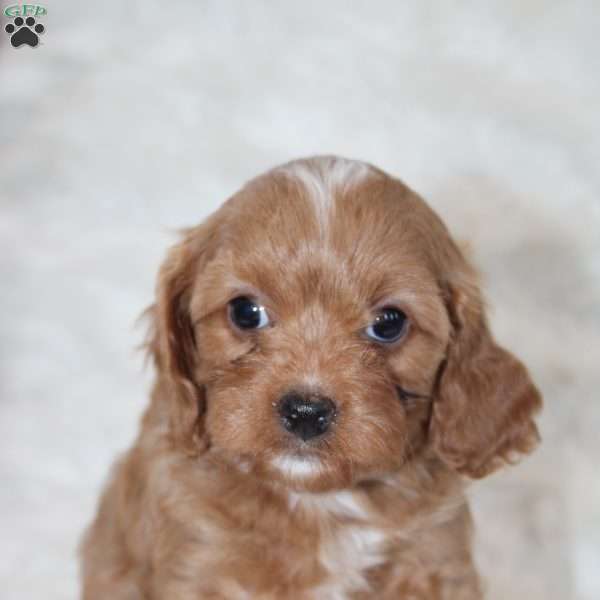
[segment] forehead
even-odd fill
[[[294,162],[279,168],[252,182],[232,199],[228,221],[228,243],[237,257],[245,255],[250,263],[262,259],[279,259],[293,264],[299,260],[324,267],[333,262],[337,268],[360,269],[366,262],[373,267],[379,264],[384,272],[426,268],[430,260],[428,242],[436,223],[431,221],[432,213],[420,199],[399,181],[391,178],[367,164],[355,161],[325,158]]]
[[[441,303],[434,256],[440,253],[435,241],[444,237],[444,228],[426,204],[399,181],[368,165],[339,159],[314,159],[290,163],[254,180],[223,206],[216,254],[201,278],[202,303],[207,313],[237,294],[248,292],[268,300],[281,312],[297,313],[300,308],[316,304],[359,317],[362,311],[387,301],[403,305],[411,305],[428,313],[441,311]]]

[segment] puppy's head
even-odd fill
[[[539,435],[531,418],[542,402],[523,365],[493,341],[488,330],[475,274],[440,221],[421,199],[399,181],[363,163],[331,158],[317,158],[289,163],[252,181],[200,226],[186,232],[183,241],[172,249],[160,272],[153,348],[160,380],[168,400],[173,443],[193,454],[208,450],[257,476],[279,481],[297,489],[322,490],[338,488],[392,473],[419,456],[435,454],[453,470],[477,478],[533,448]]]

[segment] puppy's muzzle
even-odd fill
[[[316,394],[305,394],[297,392],[289,392],[282,397],[279,402],[279,415],[284,428],[304,441],[306,441],[326,433],[332,423],[336,410],[335,404],[329,398]]]

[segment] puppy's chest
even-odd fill
[[[323,575],[319,582],[308,596],[325,600],[341,600],[352,597],[353,592],[369,591],[368,571],[384,563],[387,537],[385,530],[377,526],[367,512],[348,491],[319,496],[291,497],[292,508],[296,502],[295,509],[316,521],[319,532],[314,550],[315,560]]]

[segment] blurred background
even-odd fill
[[[477,525],[477,555],[491,600],[597,600],[600,596],[600,200],[600,6],[596,0],[403,1],[359,2],[100,1],[84,2],[48,0],[41,46],[12,48],[2,20],[0,48],[0,587],[2,600],[77,598],[76,546],[113,459],[133,441],[152,375],[136,348],[144,336],[135,319],[152,300],[156,270],[177,228],[198,223],[249,178],[282,161],[319,152],[367,160],[405,180],[439,212],[456,236],[468,242],[483,273],[493,328],[499,340],[525,361],[546,397],[541,423],[544,445],[521,465],[471,487]]]

